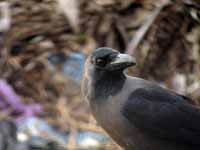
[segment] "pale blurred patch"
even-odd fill
[[[68,19],[70,24],[73,28],[75,31],[79,30],[79,1],[77,0],[56,0],[58,4],[58,10],[65,15]]]

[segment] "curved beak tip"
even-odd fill
[[[118,54],[114,61],[110,63],[114,65],[115,64],[127,64],[128,66],[132,66],[136,65],[136,61],[135,58],[134,58],[131,56],[127,54]]]

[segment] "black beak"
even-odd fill
[[[108,66],[109,68],[109,70],[122,70],[128,68],[128,67],[136,65],[136,62],[134,58],[127,54],[123,54],[119,53],[111,62]]]

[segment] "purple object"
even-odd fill
[[[3,111],[9,108],[11,108],[13,110],[11,114],[8,115],[16,116],[17,115],[16,121],[18,122],[20,119],[35,116],[41,114],[43,111],[42,106],[38,104],[34,104],[26,105],[22,103],[20,98],[15,92],[11,86],[4,80],[1,79],[0,82],[0,107],[1,111]]]

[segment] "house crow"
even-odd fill
[[[192,103],[190,99],[186,97],[161,87],[149,81],[139,78],[129,76],[124,73],[125,68],[136,65],[134,58],[127,54],[122,54],[110,48],[103,47],[96,50],[89,56],[85,64],[85,69],[82,84],[82,92],[83,96],[89,103],[92,113],[97,121],[114,140],[115,141],[124,148],[130,150],[200,150],[200,108]]]

